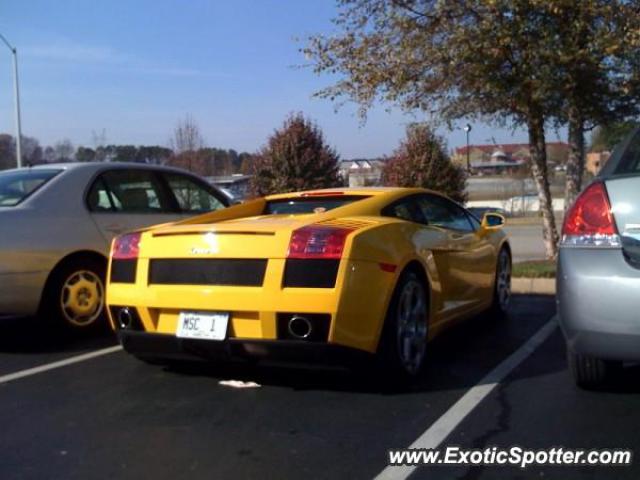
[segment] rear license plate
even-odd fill
[[[181,312],[178,319],[178,324],[176,333],[176,337],[196,339],[216,340],[220,341],[226,338],[227,327],[229,318],[229,313],[211,312]]]

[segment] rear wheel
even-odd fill
[[[494,286],[493,299],[491,310],[493,314],[502,317],[506,315],[509,307],[511,296],[511,281],[512,261],[510,253],[507,248],[502,248],[498,256],[496,270]]]
[[[407,271],[400,277],[388,309],[378,350],[378,358],[379,368],[389,382],[404,382],[418,376],[424,367],[428,334],[428,304],[427,291],[423,281],[413,272]]]
[[[609,361],[589,356],[578,354],[571,351],[567,346],[567,357],[569,369],[576,385],[585,389],[596,389],[603,386],[622,366],[621,362]]]
[[[74,331],[87,331],[105,323],[104,307],[105,303],[105,295],[104,280],[106,273],[106,268],[103,262],[90,257],[86,257],[71,261],[59,267],[54,271],[46,289],[40,311],[41,318],[52,318],[57,324]]]

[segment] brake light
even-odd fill
[[[587,246],[599,246],[620,247],[620,242],[605,185],[601,182],[594,182],[581,193],[567,213],[563,227],[562,236],[562,245]]]
[[[113,259],[118,259],[122,260],[127,259],[137,259],[139,255],[139,246],[141,235],[141,233],[130,233],[117,237],[114,241],[111,255]]]
[[[292,235],[289,246],[288,258],[292,258],[341,259],[346,238],[353,230],[347,228],[327,227],[315,226],[311,225],[295,230]]]

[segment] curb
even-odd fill
[[[511,287],[512,293],[521,294],[536,294],[555,295],[556,291],[556,280],[553,278],[512,278]]]

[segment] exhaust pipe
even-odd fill
[[[290,336],[299,339],[306,339],[312,334],[313,330],[312,324],[308,318],[301,316],[293,316],[288,323],[288,332]]]
[[[133,316],[129,308],[125,307],[119,310],[118,316],[118,320],[120,328],[125,329],[130,328],[133,322]]]

